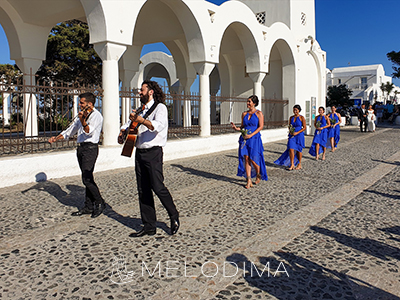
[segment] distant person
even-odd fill
[[[306,130],[306,121],[304,117],[300,115],[301,109],[300,105],[295,105],[293,108],[294,115],[290,117],[289,124],[289,132],[287,146],[286,150],[274,163],[278,165],[289,167],[288,170],[298,170],[302,168],[301,162],[302,158],[302,150],[304,149],[305,145],[304,131]]]
[[[97,184],[95,183],[93,174],[99,150],[98,145],[103,123],[103,118],[100,112],[94,107],[95,103],[95,96],[91,93],[84,93],[79,96],[80,99],[79,104],[81,110],[78,114],[78,118],[65,130],[58,135],[51,137],[48,141],[52,143],[58,140],[68,139],[77,133],[77,142],[78,146],[77,151],[77,156],[82,175],[82,181],[86,188],[85,193],[85,200],[84,207],[73,213],[72,216],[81,216],[85,214],[91,214],[91,218],[95,218],[102,214],[106,205],[99,191]]]
[[[329,128],[331,124],[330,123],[329,118],[325,115],[325,111],[324,107],[319,107],[319,111],[318,109],[319,115],[315,118],[314,125],[316,130],[315,131],[314,136],[311,147],[310,146],[309,153],[313,156],[315,156],[316,160],[319,160],[319,156],[322,152],[322,160],[325,160],[326,149],[327,137],[327,128]]]
[[[376,119],[372,105],[369,105],[368,114],[367,119],[368,117],[368,131],[371,132],[375,132],[375,123]]]
[[[360,123],[360,131],[362,132],[366,132],[368,124],[368,117],[367,119],[368,112],[366,108],[365,109],[365,104],[362,104],[360,109],[358,111],[358,119]]]
[[[391,116],[390,116],[388,120],[390,124],[393,124],[395,121],[397,117],[398,115],[399,117],[399,114],[400,110],[398,105],[396,105],[394,109],[394,111]]]
[[[381,122],[382,122],[383,118],[384,107],[382,103],[377,103],[375,107],[375,110],[378,123]]]
[[[257,95],[251,95],[247,101],[247,106],[248,110],[242,113],[241,127],[238,127],[231,122],[231,126],[234,130],[243,132],[239,139],[239,154],[238,152],[239,162],[237,176],[241,176],[246,177],[247,181],[245,188],[248,189],[253,186],[252,183],[252,178],[256,177],[255,184],[259,183],[263,180],[268,180],[264,157],[264,150],[260,132],[263,128],[264,124],[264,117],[261,111],[256,109],[259,102]]]
[[[326,146],[327,148],[331,148],[332,150],[330,151],[334,152],[337,147],[338,143],[340,139],[340,125],[342,121],[341,116],[340,114],[336,112],[336,106],[332,106],[331,108],[331,112],[328,116],[330,121],[331,126],[328,129],[328,140]]]
[[[386,105],[387,111],[387,115],[386,117],[387,119],[393,114],[394,110],[394,104],[393,106],[392,102],[388,102],[387,107]]]

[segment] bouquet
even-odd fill
[[[331,118],[329,119],[332,127],[336,124],[336,119],[335,118]]]
[[[242,128],[240,131],[240,132],[242,136],[243,137],[251,133],[251,132],[246,129]]]
[[[316,129],[320,128],[321,126],[321,122],[320,121],[316,121]],[[322,131],[318,131],[317,134],[318,134]]]
[[[289,129],[289,133],[291,136],[292,137],[293,137],[295,132],[295,128],[291,123],[288,127]]]
[[[240,131],[241,135],[243,138],[247,135],[251,133],[249,130],[242,128]],[[246,142],[245,138],[244,141],[244,142],[241,148],[243,149],[244,145],[245,147]]]

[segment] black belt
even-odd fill
[[[138,153],[143,153],[152,151],[163,148],[160,146],[154,146],[150,148],[136,148],[136,151],[140,152]]]
[[[89,146],[96,146],[99,144],[97,143],[87,142],[83,142],[81,143],[77,143],[78,147]]]

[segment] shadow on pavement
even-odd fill
[[[285,300],[292,299],[298,300],[319,299],[353,299],[374,300],[378,299],[393,300],[400,300],[400,298],[396,296],[356,278],[334,270],[324,267],[305,258],[289,253],[279,251],[273,253],[280,258],[270,257],[263,257],[259,258],[259,262],[250,262],[245,255],[235,253],[225,259],[229,262],[241,272],[245,274],[243,278],[252,286],[265,292],[277,299]],[[217,298],[224,299],[223,295],[227,291],[221,291]],[[239,288],[241,283],[235,283],[236,291],[240,292]],[[256,290],[252,292],[256,295]]]
[[[400,226],[393,226],[395,227],[381,228],[377,229],[379,230],[386,233],[390,235],[390,238],[388,239],[394,240],[398,242],[400,242]],[[398,237],[394,237],[391,235],[398,235]]]
[[[53,182],[49,181],[45,181],[43,182],[39,182],[33,186],[25,190],[21,191],[22,195],[32,190],[44,191],[56,198],[60,203],[66,206],[78,207],[83,206],[84,201],[85,189],[84,187],[75,185],[68,185],[66,186],[70,193],[65,192],[59,185]]]
[[[359,238],[350,236],[333,231],[323,228],[315,226],[312,226],[309,228],[317,232],[333,238],[338,242],[342,244],[357,250],[363,252],[368,255],[370,255],[383,260],[389,260],[388,257],[391,257],[395,259],[400,260],[400,249],[386,244],[378,241],[367,238]]]
[[[225,176],[208,172],[195,169],[189,167],[185,167],[181,165],[175,164],[171,164],[172,167],[176,167],[187,173],[192,174],[196,176],[199,176],[210,179],[214,179],[222,181],[224,181],[236,184],[242,186],[243,184],[243,180],[240,180]]]
[[[400,165],[400,161],[393,161],[395,162],[391,161],[388,161],[376,159],[370,159],[373,161],[383,163],[395,165],[399,166]]]
[[[393,195],[386,193],[384,193],[372,190],[365,190],[362,192],[366,192],[379,195],[380,196],[397,200],[400,200],[400,196],[398,195]]]

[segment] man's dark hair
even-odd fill
[[[154,94],[153,95],[154,101],[157,103],[164,103],[165,101],[165,95],[161,88],[160,87],[157,82],[149,80],[145,80],[141,85],[146,84],[149,90],[153,90]]]
[[[299,110],[299,112],[301,112],[301,108],[300,105],[297,104],[293,106],[293,110],[295,108]]]
[[[96,100],[96,99],[93,93],[89,92],[85,92],[87,93],[80,94],[79,97],[80,99],[85,98],[86,102],[91,102],[93,105],[94,107]]]
[[[256,105],[254,106],[258,106],[259,100],[257,96],[256,95],[252,95],[249,97],[247,98],[249,99]]]

